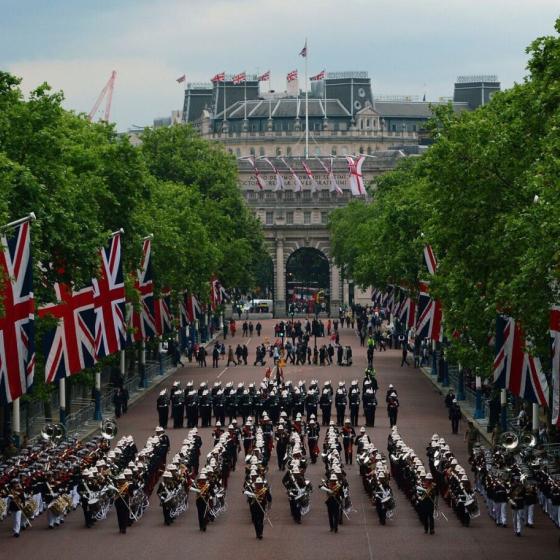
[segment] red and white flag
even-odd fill
[[[140,302],[140,308],[138,312],[133,310],[132,317],[132,325],[134,329],[133,337],[134,341],[138,342],[153,337],[156,333],[156,329],[154,313],[154,297],[152,273],[151,258],[151,239],[148,238],[143,240],[143,248],[142,257],[139,270],[137,269],[134,287],[138,293]]]
[[[246,75],[245,71],[240,73],[233,76],[232,81],[234,85],[238,85],[242,83],[246,82]]]
[[[186,76],[184,73],[183,75],[176,79],[177,83],[182,83],[186,81]]]
[[[308,165],[303,161],[302,160],[302,165],[304,169],[307,176],[311,183],[312,192],[316,192],[318,190],[318,186],[316,180],[315,180],[312,172]]]
[[[185,300],[186,306],[186,314],[189,322],[193,323],[197,320],[202,316],[202,310],[197,298],[193,295],[187,295]]]
[[[259,82],[264,81],[270,81],[271,73],[269,69],[268,71],[267,71],[259,76],[258,79]]]
[[[350,156],[346,156],[347,161],[350,174],[350,181],[351,191],[354,196],[361,196],[366,194],[366,191],[362,171],[362,165],[365,160],[365,156],[361,155],[355,160]]]
[[[126,341],[126,324],[125,291],[122,267],[121,233],[117,233],[112,237],[108,247],[101,249],[101,269],[99,278],[93,279],[94,297],[94,304],[96,316],[95,329],[95,349],[96,359],[103,358],[119,351],[125,347]]]
[[[281,161],[285,164],[288,169],[294,180],[295,186],[294,191],[297,192],[302,192],[303,188],[301,181],[294,170],[292,168],[286,161],[286,160],[282,158]]]
[[[297,70],[293,70],[287,74],[287,82],[291,82],[296,80],[298,77],[298,72]]]
[[[223,72],[216,74],[211,80],[211,82],[221,82],[225,81],[225,72]]]
[[[437,260],[433,251],[432,246],[428,244],[424,246],[424,257],[427,268],[430,274],[434,275],[437,269]]]
[[[282,176],[279,171],[273,163],[267,158],[263,158],[264,161],[268,163],[271,167],[274,173],[275,173],[276,183],[275,191],[282,190],[284,189],[284,181]]]
[[[337,182],[333,172],[333,160],[331,157],[329,166],[325,165],[321,159],[317,158],[319,162],[325,171],[329,179],[330,183],[330,192],[335,192],[338,194],[342,194],[343,192]]]
[[[263,190],[265,186],[264,182],[257,167],[256,162],[254,158],[248,158],[249,163],[250,163],[253,168],[257,184],[260,190]]]
[[[301,51],[299,52],[299,56],[301,56],[305,58],[307,57],[308,48],[307,47],[307,41],[306,39],[305,44]]]
[[[318,74],[310,77],[310,81],[320,81],[325,79],[326,75],[325,69]]]
[[[154,304],[154,314],[156,330],[157,335],[160,336],[170,333],[173,329],[173,315],[171,309],[171,294],[170,290],[165,290],[160,297],[155,299]]]
[[[34,297],[32,289],[32,265],[30,239],[30,223],[26,222],[13,229],[10,236],[2,235],[2,249],[0,249],[0,273],[3,279],[0,288],[0,296],[2,300],[2,318],[0,318],[0,402],[7,404],[20,397],[27,392],[33,383],[35,363],[34,338]]]
[[[560,426],[560,306],[553,306],[551,310],[550,319],[550,333],[552,345],[552,372],[551,376],[552,394],[552,399],[551,408],[552,414],[551,423],[555,426]]]

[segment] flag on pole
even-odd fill
[[[550,333],[552,345],[552,371],[551,375],[552,395],[552,406],[551,404],[552,414],[551,423],[555,426],[560,426],[560,306],[553,306],[551,310],[550,319]]]
[[[350,175],[350,181],[351,191],[354,196],[358,196],[365,195],[366,193],[362,171],[362,165],[365,160],[365,156],[361,155],[355,160],[350,156],[346,156],[347,161]]]
[[[302,160],[302,165],[308,178],[311,182],[312,192],[316,192],[318,190],[318,186],[316,180],[315,180],[311,170],[307,164],[303,161]]]
[[[307,41],[306,39],[304,47],[302,49],[299,53],[299,56],[301,56],[305,58],[307,57]]]
[[[496,354],[493,365],[494,386],[507,389],[512,393],[528,401],[544,406],[548,406],[548,384],[539,359],[534,357],[524,350],[524,337],[521,325],[509,316],[499,315],[496,321]]]
[[[275,174],[276,180],[276,186],[275,191],[282,190],[284,189],[284,181],[282,176],[279,171],[274,165],[268,158],[263,158],[265,162],[266,162],[270,165],[272,169]]]
[[[250,164],[253,168],[256,181],[258,186],[260,190],[263,190],[265,186],[264,182],[257,167],[255,158],[250,157],[247,161],[249,161]]]
[[[269,69],[268,71],[267,71],[259,76],[258,79],[259,82],[264,81],[269,81],[271,76],[271,73]]]
[[[160,297],[155,299],[154,306],[154,314],[156,330],[157,335],[160,336],[167,334],[173,331],[173,315],[171,309],[171,294],[170,290],[166,290],[161,293]]]
[[[197,297],[191,294],[187,296],[186,303],[186,310],[188,319],[192,324],[196,320],[200,319],[202,315],[202,310],[197,298]]]
[[[186,76],[184,73],[183,75],[176,79],[177,83],[182,83],[186,81]]]
[[[106,357],[123,349],[126,343],[125,294],[124,280],[122,269],[121,233],[119,232],[112,237],[108,247],[101,249],[100,253],[101,259],[101,273],[99,278],[93,279],[94,297],[94,305],[96,317],[95,330],[95,351],[96,359]]]
[[[333,160],[331,157],[329,166],[325,165],[321,159],[317,158],[319,162],[323,168],[329,179],[330,183],[330,192],[335,192],[338,194],[342,194],[343,192],[339,186],[334,175],[333,170]]]
[[[284,158],[281,158],[281,161],[285,164],[288,169],[294,180],[295,186],[294,191],[297,192],[302,192],[303,188],[301,181],[294,170],[292,168],[286,161]]]
[[[216,74],[212,79],[211,77],[211,82],[221,82],[225,81],[225,72],[223,72]]]
[[[237,85],[245,82],[246,80],[246,74],[245,72],[241,72],[241,73],[234,75],[232,81],[234,85]]]
[[[290,82],[291,82],[297,79],[298,77],[298,72],[297,70],[293,70],[287,74],[287,81]]]
[[[138,342],[153,337],[156,333],[156,329],[154,313],[154,297],[151,258],[151,239],[148,238],[143,240],[143,249],[140,267],[136,273],[134,288],[138,292],[140,301],[140,307],[139,311],[133,311],[132,316],[132,325],[134,330],[133,337],[134,341]]]
[[[416,324],[416,334],[421,338],[426,338],[440,342],[443,340],[442,318],[443,318],[441,303],[431,298],[429,294],[429,283],[421,281],[419,287],[418,312],[418,316]]]
[[[0,402],[7,404],[20,397],[30,389],[33,383],[35,362],[34,335],[34,297],[32,289],[32,264],[30,240],[30,222],[24,222],[13,229],[10,236],[2,235],[2,248],[0,252],[0,270],[3,280],[0,290],[0,295],[3,305],[3,316],[0,320]]]
[[[46,332],[43,338],[43,343],[45,358],[45,382],[50,383],[75,374],[95,364],[95,325],[94,294],[92,285],[75,292],[68,284],[55,283],[54,287],[57,303],[45,305],[39,309],[38,314],[40,318],[50,317],[57,320],[57,325]]]
[[[437,260],[434,254],[433,250],[431,245],[424,245],[424,257],[427,268],[430,274],[434,275],[437,269]]]
[[[310,81],[320,81],[325,79],[326,74],[325,70],[322,70],[319,74],[310,77]]]

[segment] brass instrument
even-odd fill
[[[511,431],[507,431],[502,433],[499,437],[498,441],[498,445],[509,451],[513,451],[519,446],[519,442],[520,438],[515,432]]]
[[[118,434],[118,429],[116,421],[112,419],[106,419],[101,422],[100,428],[102,437],[107,440],[112,440]]]
[[[43,440],[51,442],[57,443],[61,441],[65,438],[66,434],[66,430],[64,425],[60,423],[48,423],[43,426],[40,434]]]

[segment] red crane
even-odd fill
[[[103,120],[107,122],[109,121],[114,85],[116,77],[116,71],[112,71],[111,75],[109,79],[104,87],[101,91],[93,107],[88,115],[88,118],[91,122],[98,110],[101,103],[106,95],[106,102],[104,116]]]

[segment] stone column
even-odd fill
[[[275,290],[274,313],[275,317],[286,317],[286,305],[285,296],[286,292],[285,281],[284,243],[282,238],[276,238],[276,252],[275,275]]]
[[[331,262],[331,275],[330,298],[330,316],[338,316],[338,310],[342,303],[341,298],[341,280],[340,269]]]
[[[349,304],[349,299],[350,301],[349,294],[350,296],[349,289],[349,281],[346,279],[344,279],[343,284],[343,293],[342,298],[343,304]]]

